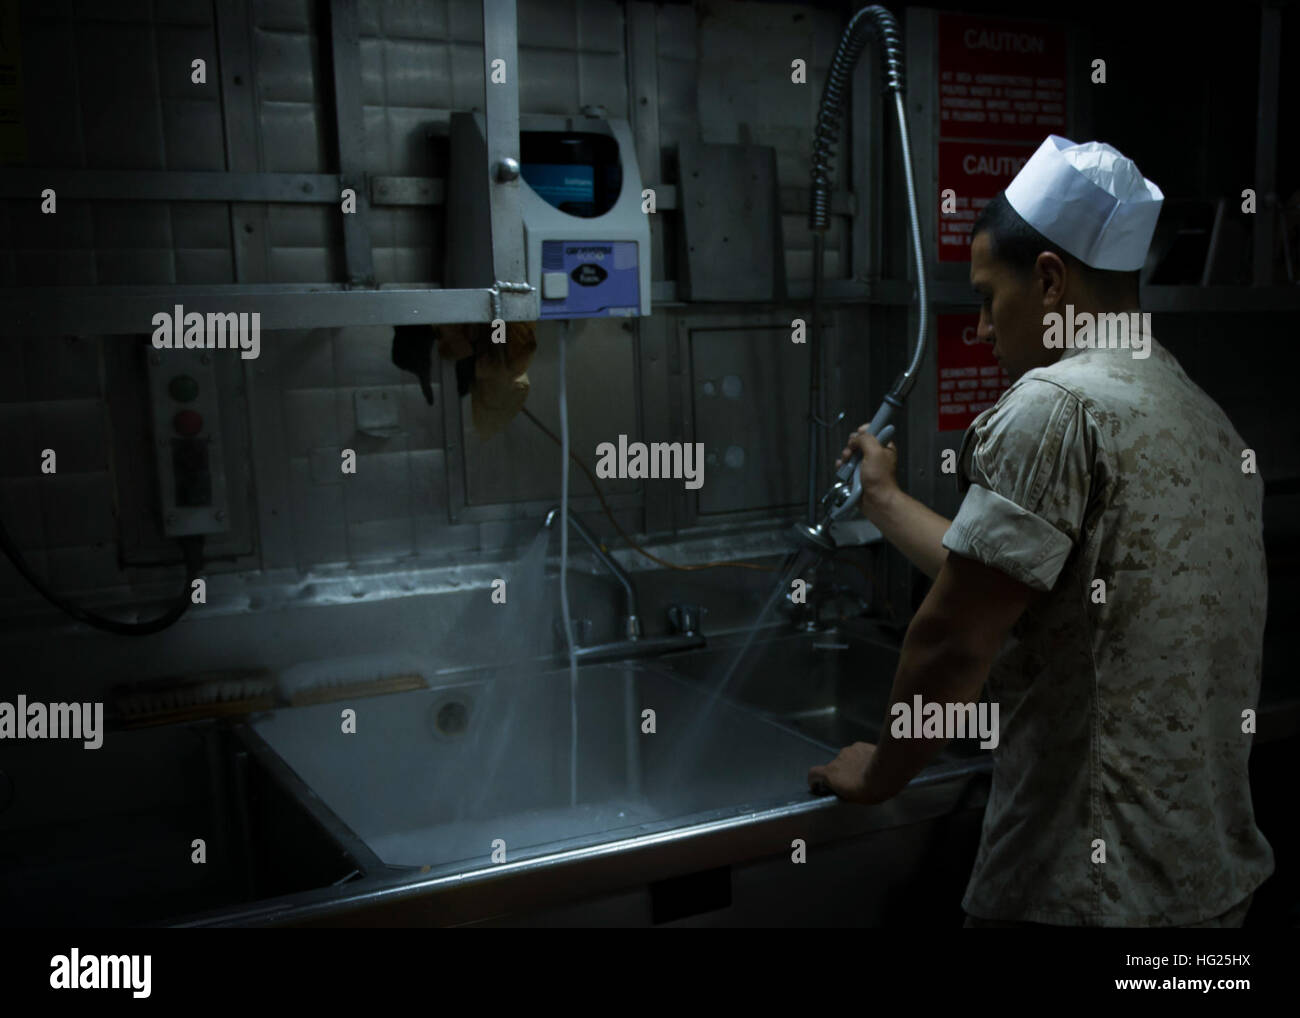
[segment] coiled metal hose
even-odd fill
[[[874,35],[880,45],[884,93],[893,95],[903,163],[919,301],[918,331],[912,358],[885,397],[872,422],[871,431],[877,435],[913,387],[923,355],[928,325],[928,297],[922,252],[919,217],[904,100],[904,78],[901,39],[895,17],[883,6],[873,5],[860,9],[850,20],[841,37],[824,86],[815,128],[811,172],[809,227],[813,234],[813,292],[810,389],[808,508],[810,520],[815,523],[820,486],[818,478],[824,410],[821,405],[822,351],[820,339],[820,307],[823,294],[824,233],[829,227],[833,162],[853,69],[869,38]]]
[[[904,91],[903,65],[899,30],[894,16],[883,6],[873,5],[861,9],[852,18],[842,34],[824,86],[815,128],[812,162],[812,188],[809,227],[815,231],[825,231],[829,226],[832,162],[849,90],[849,78],[869,38],[874,34],[881,44],[884,91],[900,94]]]

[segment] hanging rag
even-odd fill
[[[395,326],[392,358],[395,365],[416,374],[427,402],[432,405],[432,344],[437,340],[439,356],[456,362],[458,396],[470,395],[473,427],[481,439],[488,439],[500,432],[523,407],[530,387],[527,370],[536,349],[535,323],[508,322],[503,343],[492,342],[492,326],[488,323],[448,324],[437,326]]]

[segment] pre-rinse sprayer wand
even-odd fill
[[[795,524],[791,535],[797,542],[820,552],[833,552],[837,546],[830,533],[831,524],[850,514],[861,498],[862,493],[861,476],[859,468],[862,458],[861,451],[855,451],[853,457],[842,465],[835,475],[835,480],[822,499],[820,505],[821,521],[815,526],[801,523]],[[895,431],[894,425],[886,425],[877,434],[873,427],[872,432],[882,444],[888,443]]]
[[[814,233],[814,317],[810,406],[810,432],[815,434],[820,372],[819,310],[821,295],[822,237],[829,224],[832,157],[848,92],[850,75],[871,33],[879,40],[885,93],[893,95],[905,178],[919,301],[918,330],[912,358],[885,397],[867,429],[882,443],[887,443],[895,428],[887,423],[913,387],[923,357],[928,326],[928,300],[916,193],[905,110],[901,41],[895,17],[882,6],[874,5],[860,9],[851,19],[840,40],[825,85],[818,114],[812,162],[812,182],[809,224]],[[796,543],[820,553],[834,552],[836,545],[830,533],[831,524],[852,512],[861,496],[860,462],[863,454],[859,451],[837,471],[835,480],[818,505],[815,523],[795,524],[790,535]],[[816,469],[816,459],[810,455],[810,473]],[[814,440],[809,442],[814,454],[818,443]]]

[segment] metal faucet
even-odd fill
[[[785,594],[786,612],[795,630],[799,632],[816,632],[835,629],[845,617],[840,610],[828,620],[824,616],[824,607],[845,598],[850,600],[858,616],[865,615],[870,606],[857,590],[845,584],[835,582],[833,576],[815,575],[805,591],[808,600],[798,604],[794,603],[792,594]]]
[[[637,609],[637,599],[634,586],[629,575],[601,546],[597,540],[575,514],[570,513],[568,518],[571,526],[585,541],[599,560],[613,575],[623,588],[625,596],[625,639],[635,641],[641,637],[641,627]],[[550,528],[552,524],[560,515],[560,506],[550,510],[546,516],[544,526]]]
[[[703,635],[697,632],[680,633],[666,636],[642,638],[636,591],[632,581],[625,569],[608,553],[575,514],[570,513],[568,518],[571,526],[584,540],[598,559],[622,586],[625,596],[624,639],[609,643],[574,648],[574,655],[581,661],[613,660],[650,656],[661,653],[704,646],[706,641]],[[548,529],[560,515],[560,507],[556,506],[546,514],[544,525]]]

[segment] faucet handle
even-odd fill
[[[695,604],[673,604],[668,609],[668,618],[674,633],[692,636],[698,633],[702,616],[707,613],[707,609]]]

